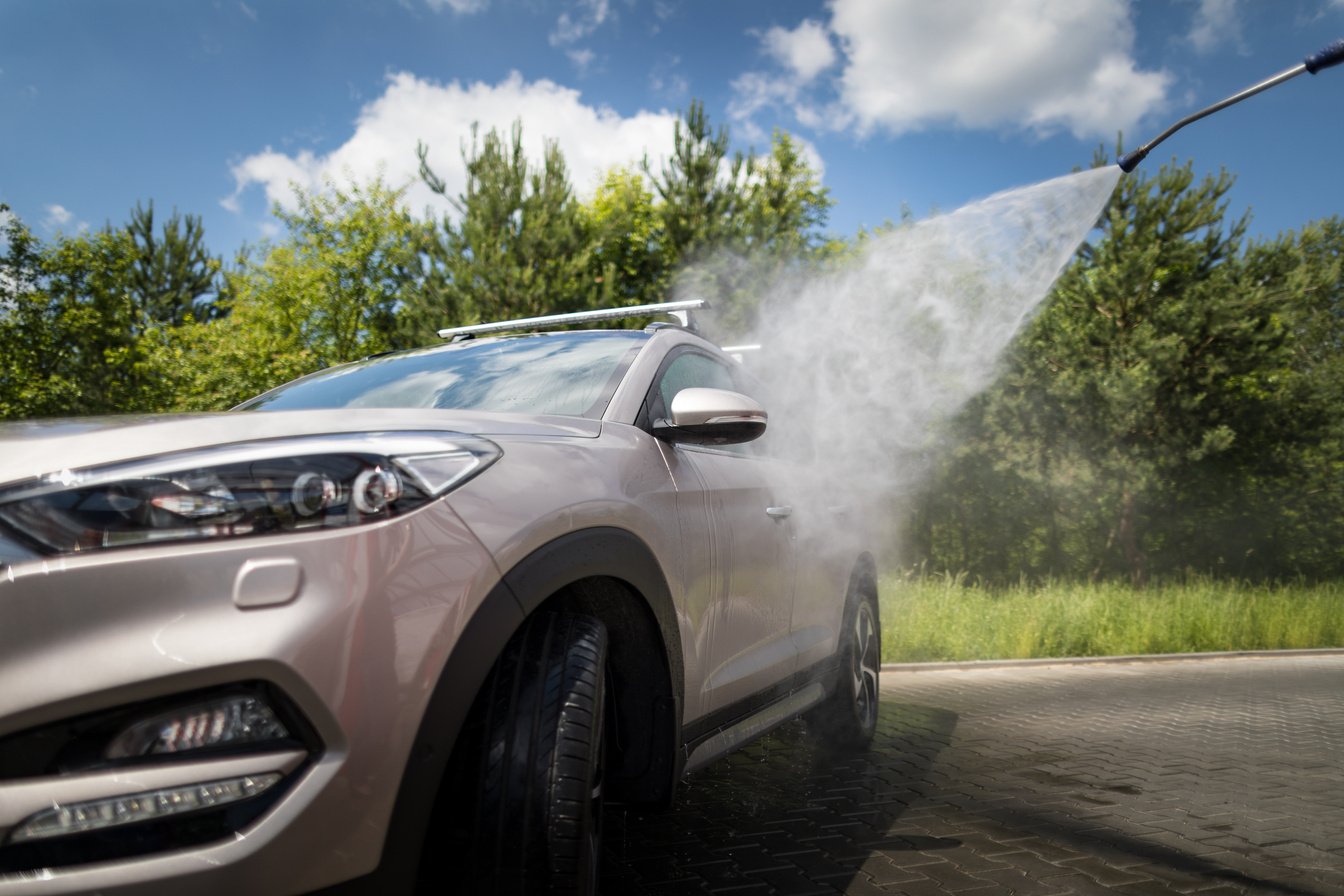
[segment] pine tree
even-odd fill
[[[180,216],[175,208],[156,236],[154,225],[154,206],[151,200],[146,208],[137,204],[126,227],[137,252],[126,283],[141,314],[140,330],[158,325],[177,326],[189,320],[206,320],[220,311],[211,301],[217,292],[220,261],[209,253],[205,245],[203,226],[199,216]]]
[[[547,141],[540,164],[530,164],[522,149],[522,123],[515,123],[507,139],[493,129],[478,142],[475,130],[470,148],[462,151],[467,173],[466,192],[454,198],[447,195],[447,184],[435,174],[428,161],[428,147],[420,144],[421,175],[427,186],[450,201],[457,215],[442,218],[427,246],[432,268],[424,292],[404,317],[406,329],[421,340],[432,338],[434,330],[457,323],[507,319],[579,310],[591,305],[599,288],[588,269],[589,238],[582,213],[573,193],[563,156],[554,141]]]

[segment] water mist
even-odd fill
[[[750,339],[762,348],[743,360],[769,388],[771,452],[807,459],[811,494],[799,498],[813,506],[868,508],[878,516],[861,521],[876,536],[901,509],[900,497],[919,486],[938,447],[932,438],[937,426],[993,381],[1002,354],[1098,220],[1122,172],[1108,166],[1001,193],[954,211],[876,235],[841,269],[786,276],[763,287],[760,322]]]

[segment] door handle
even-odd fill
[[[793,507],[786,505],[779,506],[767,507],[765,511],[767,515],[773,519],[780,520],[788,518],[793,513]]]

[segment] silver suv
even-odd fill
[[[525,335],[459,334],[441,346],[374,357],[298,379],[224,414],[17,423],[0,427],[0,893],[285,894],[313,892],[593,892],[597,882],[603,801],[667,805],[680,777],[803,713],[819,736],[839,747],[863,748],[876,727],[879,638],[874,563],[827,508],[807,506],[808,472],[774,456],[756,386],[737,361],[686,327],[534,332],[571,316],[507,324]],[[677,302],[631,312],[685,311]]]

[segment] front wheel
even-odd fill
[[[823,702],[808,714],[807,721],[813,736],[825,745],[844,750],[861,750],[867,747],[875,734],[878,716],[881,639],[876,601],[872,595],[860,594],[851,613],[846,613],[845,626],[841,634],[839,657],[840,664],[834,689]]]
[[[600,620],[583,615],[555,613],[535,616],[514,636],[497,662],[477,705],[477,749],[468,774],[476,774],[470,809],[470,851],[456,876],[457,891],[494,894],[595,894],[600,870],[607,634]]]

